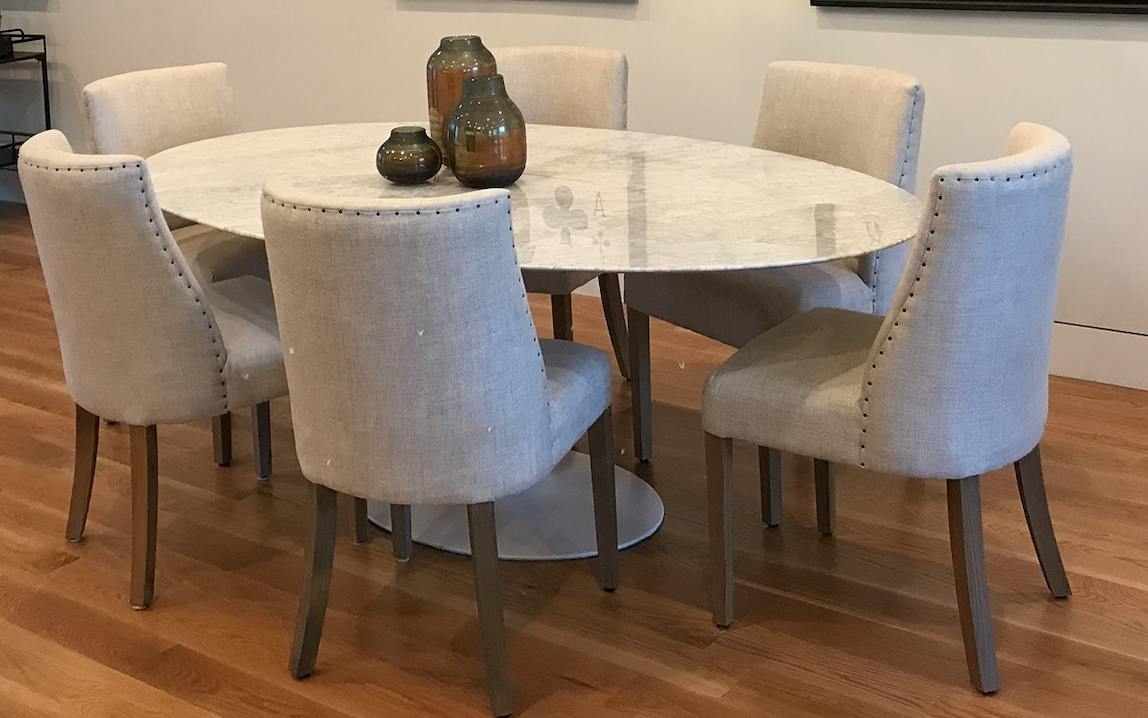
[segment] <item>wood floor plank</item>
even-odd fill
[[[16,698],[29,709],[31,715],[83,716],[93,718],[116,718],[126,715],[142,718],[166,718],[170,716],[183,716],[187,718],[217,718],[220,714],[210,711],[200,710],[171,693],[134,679],[6,622],[0,622],[0,692]]]

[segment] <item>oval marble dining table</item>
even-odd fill
[[[635,132],[529,125],[527,170],[510,189],[516,250],[521,267],[620,273],[749,269],[812,263],[856,256],[901,243],[915,234],[922,205],[914,196],[890,184],[850,170],[802,158],[742,146]],[[260,195],[263,184],[273,177],[314,192],[355,198],[440,196],[468,191],[445,168],[430,183],[395,186],[375,170],[375,153],[392,128],[404,123],[369,123],[276,129],[221,137],[178,146],[147,159],[161,208],[174,215],[238,234],[261,238]],[[499,551],[502,558],[538,560],[587,557],[596,554],[588,457],[573,451],[547,477],[527,491],[496,501]],[[663,504],[653,489],[635,475],[616,466],[620,544],[624,548],[652,535],[664,518]],[[464,507],[418,506],[412,510],[414,540],[459,553],[470,552]],[[389,528],[389,510],[385,504],[370,504],[372,521]]]

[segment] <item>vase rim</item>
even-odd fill
[[[391,130],[391,134],[394,135],[398,134],[401,135],[426,133],[426,129],[421,126],[402,126],[396,127]]]
[[[461,43],[470,44],[476,42],[481,43],[481,37],[477,35],[454,35],[441,38],[440,44],[448,44]]]

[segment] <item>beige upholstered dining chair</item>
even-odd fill
[[[623,52],[609,49],[571,46],[523,46],[492,48],[499,72],[503,75],[508,94],[519,108],[528,123],[616,130],[625,130],[627,126],[628,80],[628,62]],[[620,373],[629,379],[628,340],[618,274],[536,269],[524,269],[523,275],[527,292],[550,294],[555,339],[573,340],[571,293],[576,289],[597,277],[604,313]]]
[[[394,548],[400,561],[410,557],[410,504],[466,504],[490,703],[497,716],[511,713],[511,687],[499,589],[493,500],[525,490],[548,473],[588,429],[598,552],[598,581],[606,591],[619,583],[610,404],[611,376],[609,358],[599,350],[569,342],[537,339],[514,249],[508,191],[486,190],[437,199],[371,200],[323,198],[271,181],[264,189],[262,214],[283,341],[298,455],[304,476],[314,484],[315,511],[305,558],[305,575],[290,662],[291,673],[299,679],[312,673],[320,640],[332,566],[336,492],[391,504]]]
[[[287,392],[270,284],[264,279],[246,275],[204,286],[197,280],[167,227],[159,209],[145,162],[136,155],[75,155],[62,133],[51,129],[28,140],[20,150],[19,173],[58,331],[67,387],[76,404],[76,457],[74,481],[66,535],[71,542],[82,539],[94,478],[100,417],[129,425],[132,493],[132,556],[131,603],[137,610],[148,607],[153,595],[158,486],[157,423],[181,423],[267,402]]]
[[[239,118],[234,108],[227,66],[221,62],[138,71],[97,80],[84,87],[82,92],[89,129],[97,154],[137,155],[144,158],[178,145],[240,132]],[[263,241],[202,226],[165,213],[170,230],[192,272],[201,284],[247,275],[268,277]],[[231,420],[229,414],[213,419],[216,462],[227,466],[231,459]],[[252,419],[256,437],[269,431],[270,416],[263,404],[253,408]],[[270,477],[271,458],[256,445],[257,475],[261,480]]]
[[[1043,126],[1023,122],[1012,130],[1002,159],[942,167],[932,175],[925,214],[887,317],[831,308],[816,309],[786,321],[743,346],[706,380],[703,402],[709,506],[714,620],[722,627],[732,622],[731,440],[735,438],[871,470],[946,481],[951,544],[959,610],[970,677],[976,688],[987,693],[1000,689],[985,573],[978,475],[1013,462],[1030,531],[1050,592],[1061,599],[1070,593],[1048,511],[1038,446],[1047,417],[1048,365],[1057,280],[1071,174],[1071,149],[1065,137]],[[832,482],[819,476],[818,513],[822,530],[832,529]]]
[[[782,268],[720,272],[635,274],[627,276],[625,300],[628,310],[635,453],[640,460],[652,458],[652,441],[648,326],[651,315],[737,348],[779,323],[803,311],[824,306],[862,311],[878,315],[886,313],[903,268],[908,246],[902,245],[850,260]],[[910,192],[914,190],[925,95],[918,80],[888,69],[822,63],[785,61],[771,63],[767,68],[753,147],[804,157],[855,170],[889,182]],[[779,452],[763,447],[759,450],[764,522],[775,526],[782,518]]]

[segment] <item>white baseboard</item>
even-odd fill
[[[1148,337],[1108,330],[1055,323],[1052,338],[1050,374],[1148,390]]]

